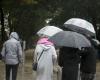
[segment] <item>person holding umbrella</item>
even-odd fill
[[[55,44],[56,46],[60,46],[61,47],[59,51],[59,56],[58,60],[59,64],[62,68],[62,80],[68,80],[66,79],[71,80],[77,80],[78,78],[78,65],[80,61],[80,55],[78,54],[80,50],[84,47],[84,48],[86,47],[90,48],[88,47],[91,47],[91,44],[89,40],[84,36],[78,33],[70,31],[62,31],[49,38],[49,40]]]
[[[85,48],[79,52],[79,54],[81,57],[80,67],[81,75],[81,80],[94,80],[95,79],[96,69],[96,52],[97,54],[96,50],[97,46],[97,42],[95,38],[96,37],[96,33],[92,24],[89,22],[83,19],[79,18],[72,18],[68,20],[64,23],[64,27],[67,29],[71,29],[70,30],[81,34],[85,36],[91,43],[91,47],[89,48]]]
[[[54,26],[47,26],[45,27],[44,27],[37,32],[37,34],[38,34],[40,38],[37,43],[35,50],[34,57],[34,62],[33,63],[37,62],[38,63],[37,68],[37,75],[36,80],[53,80],[53,66],[56,62],[57,61],[57,57],[56,50],[53,43],[47,39],[52,36],[58,32],[63,31],[61,29]]]

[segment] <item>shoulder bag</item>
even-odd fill
[[[37,61],[33,63],[33,65],[32,66],[34,71],[37,71],[38,62],[40,59],[40,58],[42,55],[44,51],[45,50],[43,50],[40,55]]]

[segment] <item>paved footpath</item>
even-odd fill
[[[17,79],[18,80],[35,80],[36,76],[36,71],[35,73],[32,69],[32,65],[31,67],[32,63],[32,60],[28,60],[30,61],[25,61],[27,62],[23,65],[25,66],[21,65],[19,67]],[[5,73],[4,66],[3,62],[1,62],[0,60],[0,80],[6,80],[4,78],[5,76],[4,71]],[[97,62],[97,69],[96,80],[100,80],[100,62]],[[53,77],[55,79],[53,80],[58,80],[57,77],[57,73],[55,73]]]
[[[19,67],[18,73],[17,80],[35,80],[36,76],[36,71],[35,73],[32,69],[32,58],[33,60],[32,56],[34,56],[32,54],[33,50],[30,51],[30,50],[27,52],[25,53],[29,55],[26,56],[26,60],[24,65],[25,66],[21,65]],[[0,62],[0,80],[6,80],[4,79],[5,77],[5,69],[4,64],[1,60]],[[97,61],[97,65],[96,70],[97,74],[96,72],[96,80],[100,80],[100,61]],[[58,79],[57,78],[57,77],[61,77],[56,74],[58,73],[54,73],[53,77],[54,79],[52,80],[60,80]]]
[[[96,70],[97,73],[96,74],[96,80],[100,80],[100,61],[98,61],[96,67],[97,65]]]

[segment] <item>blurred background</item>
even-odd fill
[[[35,47],[38,37],[36,34],[37,31],[41,28],[47,25],[52,25],[57,26],[61,28],[63,27],[64,22],[71,18],[75,17],[84,19],[92,23],[94,26],[96,32],[96,36],[99,41],[100,41],[100,0],[0,0],[0,51],[1,53],[2,46],[4,42],[8,39],[10,32],[14,31],[18,33],[20,37],[21,42],[25,41],[24,49],[23,49],[25,52],[25,64],[23,68],[23,70],[20,66],[18,80],[32,80],[35,75],[32,70],[31,66],[32,64],[33,48]],[[0,74],[0,79],[3,79],[5,75],[4,74],[4,65],[0,60],[0,70],[2,70]],[[99,61],[98,61],[97,62],[97,80],[100,80],[99,75],[100,77],[100,71],[99,67],[100,65]],[[100,48],[99,46],[97,58],[100,59]],[[54,76],[55,80],[57,79],[56,77],[57,75],[55,74]],[[24,78],[20,75],[22,75],[24,74]],[[23,71],[21,71],[22,69]],[[24,73],[22,72],[24,71]],[[22,45],[23,47],[23,44]],[[26,77],[27,76],[29,77]]]

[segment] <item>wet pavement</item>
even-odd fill
[[[33,57],[32,52],[34,51],[30,50],[32,51],[28,51],[25,53],[26,55],[24,63],[25,62],[24,64],[20,64],[19,67],[17,76],[17,80],[35,80],[36,76],[36,72],[32,70],[32,58],[33,60],[32,55]],[[5,66],[3,62],[1,60],[0,62],[0,80],[5,80]],[[56,76],[57,77],[56,75],[58,74],[54,74],[54,80],[57,80]]]
[[[17,76],[17,80],[35,80],[36,76],[36,71],[35,73],[32,69],[32,54],[31,53],[26,53],[29,55],[25,57],[27,58],[26,59],[24,65],[19,65],[18,75]],[[5,69],[4,64],[1,60],[0,62],[0,80],[6,80],[4,79],[5,77]],[[97,69],[96,80],[100,80],[100,61],[98,61],[97,64]],[[53,76],[54,80],[58,80],[57,77],[57,72],[55,72]]]

